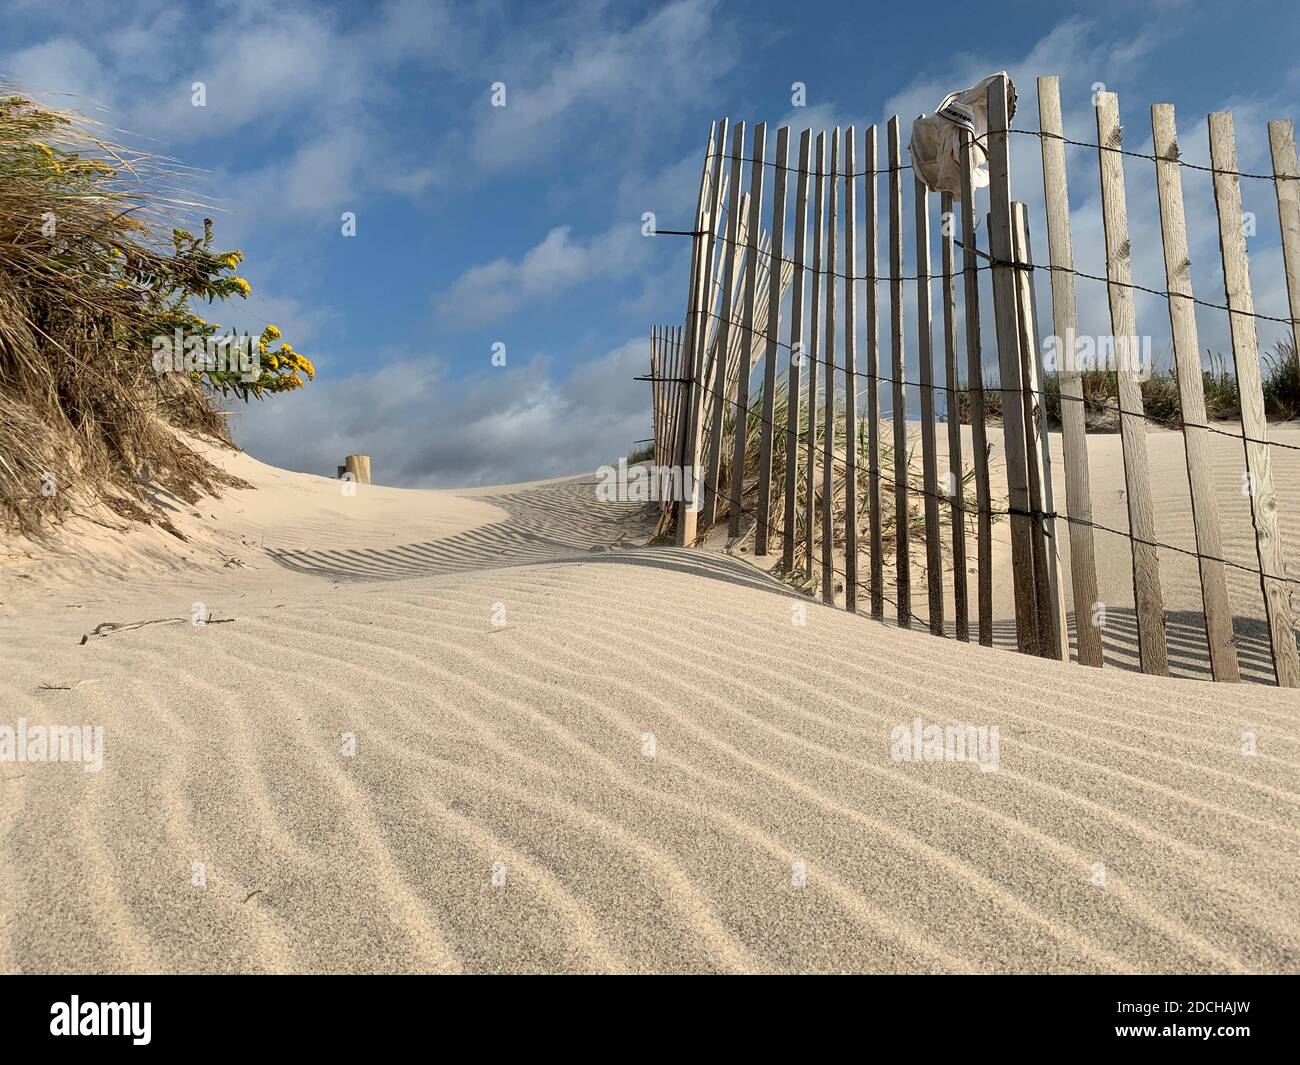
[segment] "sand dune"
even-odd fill
[[[1163,589],[1171,675],[1208,680],[1210,673],[1183,437],[1181,432],[1151,427],[1146,437],[1158,542],[1161,585]],[[1258,567],[1249,499],[1243,492],[1244,458],[1239,424],[1218,423],[1208,440],[1219,510],[1228,589],[1243,681],[1275,683],[1259,578],[1252,571]],[[1123,458],[1119,434],[1093,434],[1088,437],[1091,496],[1093,505],[1094,545],[1100,600],[1107,608],[1102,634],[1106,665],[1137,671],[1139,662]],[[1292,577],[1300,573],[1300,429],[1290,424],[1270,426],[1273,471],[1283,548]],[[994,559],[993,615],[996,646],[1016,647],[1010,526],[1004,517],[993,526]],[[912,611],[923,629],[929,617],[924,541],[914,536],[911,548]],[[989,433],[991,482],[996,508],[1007,506],[1002,427],[992,426]],[[1062,581],[1074,655],[1078,617],[1073,600],[1068,522],[1061,521]],[[1065,476],[1061,435],[1050,434],[1056,511],[1066,513]],[[945,530],[944,629],[953,634],[955,610],[950,567],[950,533]],[[967,533],[970,629],[976,631],[974,527]],[[886,566],[887,617],[894,618],[894,569]],[[947,431],[937,434],[939,470],[947,470]],[[969,429],[963,429],[963,452],[968,468],[972,449]],[[1300,618],[1300,595],[1292,594],[1293,613]],[[919,441],[919,424],[909,423],[909,433]],[[1085,607],[1082,618],[1090,624],[1091,610]],[[865,557],[859,572],[866,573]]]
[[[280,484],[241,458],[257,492],[229,492],[221,507],[266,505],[283,531],[241,551],[245,565],[151,574],[125,585],[109,573],[85,577],[75,590],[42,570],[7,600],[3,722],[103,723],[104,769],[0,762],[0,967],[7,971],[1288,971],[1300,971],[1300,711],[1294,693],[1086,670],[903,631],[800,599],[742,560],[717,553],[642,547],[648,518],[638,507],[595,503],[592,477],[451,495],[415,492],[343,530],[297,523],[295,513],[334,505],[335,483],[276,471]],[[890,730],[922,722],[998,727],[998,767],[893,760]],[[96,623],[185,615],[200,597],[230,625],[162,624],[79,641]],[[408,501],[428,511],[425,525],[390,525]],[[1258,754],[1242,756],[1244,732],[1254,733]]]

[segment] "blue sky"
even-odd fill
[[[1185,158],[1206,160],[1205,113],[1231,107],[1244,169],[1268,170],[1267,119],[1300,117],[1300,21],[1292,4],[1177,2],[911,4],[533,3],[93,3],[8,0],[0,17],[0,76],[130,133],[129,139],[198,167],[190,186],[216,209],[218,246],[243,248],[254,294],[245,306],[216,316],[224,325],[272,322],[319,367],[307,390],[253,405],[235,421],[236,436],[256,457],[297,470],[330,474],[348,451],[371,453],[380,482],[423,487],[497,483],[574,473],[614,459],[649,431],[647,386],[630,380],[645,369],[649,325],[682,319],[689,251],[681,238],[641,236],[641,213],[654,210],[662,228],[688,228],[709,121],[721,116],[803,129],[911,118],[988,73],[1009,69],[1021,93],[1016,126],[1035,128],[1034,77],[1060,74],[1068,135],[1092,140],[1091,85],[1119,92],[1128,147],[1150,147],[1149,104],[1175,102]],[[1261,221],[1251,252],[1258,310],[1285,314],[1271,186],[1245,189]],[[1137,280],[1163,288],[1152,174],[1138,165],[1129,169]],[[1197,295],[1222,299],[1209,186],[1185,176]],[[1104,273],[1096,205],[1096,159],[1071,155],[1077,266]],[[1033,206],[1042,200],[1036,141],[1016,139],[1015,192]],[[1168,337],[1164,306],[1139,301],[1139,331]],[[1079,291],[1083,329],[1106,307],[1103,287]],[[1201,345],[1227,349],[1221,322],[1204,317]],[[791,84],[807,84],[807,107],[791,107]],[[505,82],[507,106],[491,107],[492,83]],[[342,236],[340,216],[354,211],[358,235]],[[491,366],[493,343],[506,344],[507,367]],[[204,82],[208,105],[192,107],[192,83]]]

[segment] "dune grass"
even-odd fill
[[[836,566],[841,569],[846,540],[847,466],[846,420],[842,393],[837,397],[832,442],[831,510]],[[772,423],[778,428],[773,434],[772,480],[770,490],[773,529],[781,529],[786,464],[788,457],[788,386],[783,374],[778,381]],[[807,395],[799,397],[799,440],[796,456],[799,464],[796,480],[795,533],[795,561],[789,579],[798,585],[808,562],[805,514],[807,499]],[[892,560],[896,550],[898,523],[893,490],[895,466],[892,432],[882,431],[879,446],[880,521],[883,559]],[[748,416],[741,508],[747,524],[752,524],[757,507],[762,421],[761,409],[750,409]],[[909,492],[906,521],[913,537],[925,535],[923,463],[918,432],[910,434],[905,465]],[[865,546],[870,520],[870,461],[865,419],[860,413],[854,445],[857,453],[855,486],[860,545]],[[820,401],[814,453],[817,469],[813,494],[815,572],[820,579],[822,475],[825,435]],[[733,473],[730,460],[734,443],[734,413],[724,419],[723,454],[718,523],[726,521]],[[968,534],[973,534],[976,503],[973,466],[963,464],[960,491],[968,522]],[[946,554],[951,540],[951,509],[946,498],[939,509]],[[947,469],[946,462],[939,472],[941,481]]]
[[[131,518],[150,518],[149,500],[161,489],[191,502],[227,479],[178,438],[176,429],[230,443],[215,394],[245,397],[297,387],[314,369],[285,343],[270,351],[279,331],[270,327],[257,342],[264,373],[245,377],[218,367],[162,372],[154,365],[157,342],[181,331],[187,341],[214,338],[219,327],[198,315],[193,305],[246,297],[250,286],[235,273],[242,253],[213,250],[211,220],[204,219],[201,237],[177,224],[202,211],[177,188],[187,172],[171,161],[113,143],[82,117],[47,108],[0,85],[0,447],[0,525],[37,535],[79,502],[103,501]]]
[[[1300,376],[1294,343],[1290,338],[1284,338],[1261,355],[1261,378],[1266,415],[1270,420],[1285,421],[1300,417]],[[1208,365],[1201,368],[1206,414],[1210,421],[1234,419],[1240,417],[1240,399],[1235,373],[1230,370],[1230,360],[1220,353],[1206,352]],[[1089,370],[1081,373],[1086,426],[1089,432],[1118,432],[1119,425],[1117,380],[1114,371]],[[1141,384],[1144,414],[1154,423],[1176,428],[1181,425],[1181,409],[1176,370],[1172,367],[1155,373]],[[1061,422],[1060,379],[1057,373],[1046,373],[1043,382],[1050,426],[1059,429]],[[986,382],[985,403],[989,417],[1000,418],[1003,397],[994,378]],[[963,424],[970,422],[970,403],[968,394],[958,396],[958,407]]]

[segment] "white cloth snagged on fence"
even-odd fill
[[[975,86],[945,96],[933,115],[923,115],[914,121],[909,147],[915,174],[933,191],[950,193],[960,200],[961,184],[960,130],[967,129],[972,135],[972,188],[982,188],[988,185],[987,156],[981,139],[987,132],[987,89],[996,78],[1007,75],[1005,71],[984,78]],[[1008,76],[1009,96],[1008,118],[1014,115],[1016,98],[1014,85]]]

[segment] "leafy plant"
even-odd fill
[[[219,484],[223,475],[176,436],[178,428],[230,443],[217,395],[256,396],[300,387],[315,369],[271,328],[258,338],[262,369],[251,381],[218,369],[159,374],[153,364],[154,339],[181,331],[206,341],[218,331],[195,307],[248,296],[250,286],[237,272],[241,253],[214,251],[209,221],[198,238],[179,224],[200,206],[173,193],[179,165],[99,138],[91,123],[0,89],[0,404],[0,519],[35,533],[46,519],[65,512],[73,495],[110,501],[143,496],[142,479],[188,499]],[[138,505],[119,508],[138,515]]]

